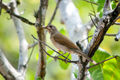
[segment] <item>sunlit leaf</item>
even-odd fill
[[[93,79],[94,80],[104,80],[103,72],[102,67],[104,65],[100,64],[96,66],[89,69],[91,75]],[[98,49],[95,54],[93,58],[91,58],[97,62],[103,61],[104,60],[110,56],[110,54],[104,50],[102,49]],[[103,62],[103,64],[104,64],[104,63]],[[93,65],[93,64],[92,63],[92,65]]]
[[[75,78],[77,79],[78,74],[79,73],[75,72],[73,73]]]
[[[39,58],[39,53],[37,53],[36,56],[36,60],[40,59]]]
[[[97,4],[98,2],[98,7],[97,11],[99,12],[100,11],[103,9],[105,0],[98,0]]]
[[[112,5],[112,9],[114,9],[115,8],[117,3],[114,1],[112,1],[111,4]]]
[[[66,33],[66,32],[64,28],[61,28],[60,30],[60,34],[61,32],[64,36]]]
[[[59,64],[62,69],[67,69],[70,63],[69,63],[59,60]],[[69,59],[71,59],[71,55],[69,55],[69,57],[67,52],[66,54],[63,55],[67,57],[67,55]],[[64,59],[66,59],[64,57],[60,56],[58,57]]]
[[[100,48],[96,51],[96,52],[92,59],[96,61],[97,62],[103,61],[104,60],[110,56],[110,54],[106,51]]]
[[[119,64],[117,64],[117,60],[115,59],[116,58],[112,59],[108,61],[105,62],[103,66],[103,68],[104,80],[119,80],[120,78],[119,74],[120,76],[120,71]]]
[[[48,51],[47,49],[47,53],[53,56],[57,55],[56,54],[55,52],[49,49]],[[47,62],[48,64],[55,59],[51,58],[53,57],[47,56]]]
[[[42,80],[39,76],[36,80]]]
[[[103,77],[104,79],[103,74],[103,73],[100,65],[94,67],[90,69],[89,69],[91,76],[93,80],[104,80]]]

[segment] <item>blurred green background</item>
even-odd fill
[[[2,13],[0,16],[0,47],[3,51],[10,62],[13,66],[17,69],[19,53],[19,43],[15,28],[12,20],[8,14],[3,10],[2,9]],[[70,75],[71,63],[69,66],[65,64],[64,63],[65,67],[61,67],[59,61],[55,61],[51,58],[47,56],[47,66],[46,73],[47,73],[45,78],[47,79],[45,80],[70,80]],[[20,13],[24,13],[20,15],[22,16],[30,20],[30,21],[35,22],[34,12],[37,10],[38,10],[39,4],[39,0],[19,0],[21,1],[21,5],[19,6],[18,7]],[[83,24],[88,23],[86,22],[90,21],[89,13],[92,13],[93,9],[91,6],[91,4],[86,2],[82,0],[72,0],[79,11],[80,16],[83,22]],[[109,53],[109,55],[119,55],[120,53],[120,43],[119,41],[117,42],[114,41],[114,37],[108,37],[106,36],[100,47]],[[36,46],[34,50],[33,54],[29,63],[26,75],[26,80],[34,80],[37,65],[38,57],[38,46]],[[37,36],[35,27],[24,23],[22,23],[24,30],[26,38],[29,44],[31,44],[33,43],[33,39],[31,36],[32,33],[35,36]],[[59,31],[63,34],[67,36],[68,36],[68,34],[65,28],[65,25],[61,24],[61,20],[59,10],[58,11],[54,20],[52,24],[56,25]],[[48,23],[50,19],[56,5],[56,4],[55,0],[49,0],[48,11],[47,9],[46,20],[46,24]],[[119,26],[112,26],[107,33],[117,33],[119,29]],[[51,43],[49,39],[49,35],[47,33],[47,43],[54,48],[55,48]],[[93,29],[89,32],[89,35],[92,35],[94,32],[95,28],[91,28]],[[55,55],[51,50],[47,49],[47,51],[53,55]],[[97,11],[98,7],[95,5],[93,5],[97,13]],[[4,0],[2,1],[7,3],[11,0]],[[28,55],[30,55],[31,49],[30,49],[28,53]],[[0,80],[5,80],[1,77],[3,76],[0,76]],[[109,78],[112,80],[115,80],[120,79],[120,78],[114,79]],[[107,74],[105,70],[104,74]],[[103,74],[104,79],[107,80],[104,76]],[[111,64],[109,63],[105,63],[108,64],[110,65]],[[110,62],[115,62],[116,61],[112,61]],[[106,66],[103,67],[106,69]],[[111,69],[114,71],[114,68]],[[103,79],[98,79],[100,80],[104,80]],[[113,66],[115,65],[111,65],[112,67]],[[100,72],[99,69],[98,71]],[[114,78],[114,75],[113,76]]]

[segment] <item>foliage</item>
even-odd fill
[[[70,63],[66,63],[60,60],[59,59],[59,64],[62,69],[67,69]],[[68,54],[70,53],[64,53],[66,54],[62,53],[64,56],[68,57],[69,60],[70,58],[71,60],[71,55]],[[64,59],[66,58],[63,58],[62,56],[58,57]],[[68,56],[68,55],[69,55],[70,56]],[[66,60],[67,60],[67,59],[66,59]]]
[[[5,52],[8,59],[11,63],[15,67],[17,68],[17,64],[16,64],[18,61],[19,44],[14,26],[12,22],[13,21],[9,19],[10,17],[3,9],[2,11],[2,15],[0,15],[0,48],[2,48]],[[91,75],[93,79],[94,80],[119,80],[120,78],[120,58],[116,58],[118,59],[112,59],[94,67],[89,69]],[[104,49],[106,51],[100,50],[98,50],[95,54],[93,58],[96,62],[98,62],[102,61],[111,57],[115,54],[119,55],[120,49],[119,44],[120,44],[119,42],[115,42],[113,38],[111,38],[105,37],[105,39],[103,42],[100,47]],[[69,68],[70,64],[68,62],[67,64],[64,62],[59,60],[55,62],[54,61],[54,59],[48,56],[47,57],[47,67],[54,67],[54,70],[53,69],[50,73],[50,69],[47,69],[48,73],[49,72],[46,77],[47,77],[47,80],[50,74],[51,76],[52,71],[57,70],[55,71],[60,74],[61,71],[61,75],[55,75],[49,78],[49,80],[54,80],[57,79],[53,77],[57,76],[61,77],[62,76],[65,78],[61,80],[68,80],[69,80],[68,77],[70,77],[70,72],[66,70]],[[33,15],[34,14],[34,10],[37,10],[39,3],[39,1],[34,0],[28,1],[30,0],[22,0],[22,4],[19,7],[20,12],[25,11],[23,12],[25,13],[20,15],[22,16],[29,19],[30,21],[35,22],[35,19]],[[87,23],[90,19],[88,15],[91,11],[92,10],[91,5],[91,4],[86,2],[82,0],[73,0],[74,3],[78,9],[81,17],[83,21],[83,23]],[[35,75],[36,68],[38,57],[38,47],[36,47],[33,54],[29,64],[28,63],[28,68],[26,80],[33,80]],[[36,30],[33,26],[27,25],[23,23],[24,27],[24,31],[27,39],[29,43],[32,43],[33,39],[31,36],[31,34],[36,35]],[[95,9],[96,12],[100,12],[100,17],[102,16],[104,3],[105,0],[88,0],[96,3],[99,5],[93,5]],[[63,26],[61,27],[57,27],[62,34],[67,35],[64,25],[60,24],[60,15],[58,12],[57,14],[54,21],[53,20],[53,24],[60,26]],[[46,24],[47,24],[52,14],[51,12],[53,12],[53,8],[55,7],[55,3],[57,3],[53,0],[49,0],[49,6],[48,8]],[[114,27],[107,32],[111,33],[116,33],[118,26],[114,26]],[[47,52],[50,54],[55,56],[56,54],[51,50],[47,48]],[[49,35],[47,35],[48,44],[52,47],[54,48],[49,39]],[[115,8],[116,4],[114,0],[112,0],[111,5],[112,3],[112,8]],[[75,77],[77,77],[77,72],[74,72]],[[92,34],[94,30],[94,27],[93,30],[88,34]],[[69,75],[64,75],[63,72],[64,71],[67,74]],[[4,80],[3,79],[0,75],[0,80]],[[69,54],[63,54],[66,56]],[[69,56],[69,59],[71,59],[71,56]],[[5,0],[5,2],[7,2],[9,1]],[[55,64],[51,65],[49,65],[53,63]],[[58,65],[56,67],[56,64],[60,64]],[[64,58],[62,57],[60,56],[60,58]],[[94,65],[92,64],[91,64],[89,65]],[[59,80],[60,80],[62,79],[60,78]],[[14,45],[13,43],[14,40]],[[117,48],[117,52],[116,50]],[[29,52],[30,54],[30,51]]]
[[[120,72],[119,68],[120,70],[119,66],[118,68],[119,64],[117,64],[120,58],[115,58],[113,59],[112,59],[101,64],[89,69],[90,72],[93,79],[94,80],[105,80],[109,79],[110,80],[116,80],[120,79],[120,77],[118,76],[120,73]],[[99,62],[107,59],[111,57],[109,53],[105,51],[101,50],[97,50],[97,51],[94,56],[93,59],[97,62]]]

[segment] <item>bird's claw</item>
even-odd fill
[[[54,59],[56,62],[58,58],[58,56],[55,56]]]

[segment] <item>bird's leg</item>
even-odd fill
[[[67,62],[67,60],[70,54],[69,52],[65,59],[66,64]]]
[[[63,52],[62,54],[60,55],[61,54],[54,56],[57,57],[62,56],[68,52],[65,52],[64,50],[64,52],[63,51],[59,50],[58,51],[58,52],[62,52]],[[68,58],[70,54],[69,52],[68,55],[64,58],[66,59],[64,59],[67,64],[67,60],[70,60]]]
[[[55,62],[60,55],[57,56],[57,53],[54,58]],[[62,51],[58,49],[57,51],[59,52]]]
[[[65,52],[61,54],[56,55],[58,54],[55,55],[55,62],[56,60],[59,56],[62,56],[67,53]],[[62,53],[62,51],[58,49],[57,51],[60,53],[61,51]]]
[[[64,59],[67,64],[67,60],[70,54],[69,52],[68,55],[64,58],[66,59]],[[57,57],[61,56],[67,53],[68,52],[63,52],[62,55],[58,55]],[[60,51],[60,50],[59,49],[59,51]]]

